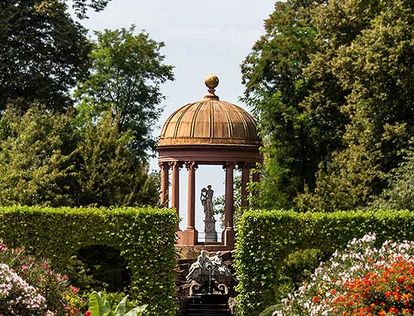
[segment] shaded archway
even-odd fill
[[[80,287],[85,288],[89,287],[97,290],[104,290],[110,292],[125,292],[131,282],[131,274],[127,267],[127,262],[121,255],[120,251],[113,247],[105,245],[91,245],[89,246],[83,247],[74,254],[72,262],[75,270],[71,276],[73,284],[77,285],[81,282],[87,282],[90,284],[84,284]]]

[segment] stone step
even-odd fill
[[[198,309],[194,310],[192,309],[188,309],[185,315],[188,316],[192,316],[196,315],[201,316],[199,315],[208,316],[230,316],[232,315],[229,309],[222,309],[224,310],[218,309],[210,309],[212,310]]]
[[[215,312],[211,313],[209,312],[207,313],[203,311],[198,311],[190,312],[190,311],[186,313],[185,316],[211,316],[215,315],[222,316],[232,316],[230,312],[231,311],[223,312],[225,313],[219,312]]]
[[[218,309],[223,310],[227,309],[228,311],[228,305],[226,304],[216,304],[218,305],[212,304],[190,304],[189,306],[188,304],[188,309],[197,310],[203,309],[204,310],[214,310]]]
[[[228,305],[228,295],[195,295],[188,298],[186,311],[184,315],[187,316],[215,316],[213,315],[222,316],[230,316],[232,315]]]

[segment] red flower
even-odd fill
[[[87,311],[86,311],[84,316],[92,316],[92,314],[89,310]]]
[[[402,276],[397,278],[397,281],[399,284],[403,284],[406,278],[405,276]]]
[[[320,300],[318,296],[314,296],[312,299],[313,304],[314,303],[318,303]]]

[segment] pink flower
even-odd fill
[[[92,316],[92,314],[89,310],[87,311],[86,311],[84,316]]]
[[[71,290],[73,294],[77,294],[79,290],[80,289],[73,286],[70,286],[70,290]]]

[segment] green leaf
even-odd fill
[[[127,316],[141,316],[146,309],[148,305],[141,305],[143,306],[139,306],[134,308],[124,315]]]
[[[120,301],[115,310],[115,316],[123,316],[127,311],[127,307],[128,295],[127,295]]]

